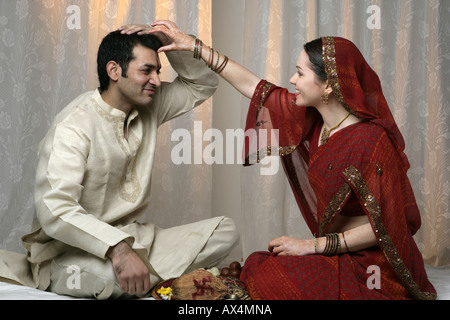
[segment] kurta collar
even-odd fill
[[[108,119],[124,122],[127,116],[123,111],[115,108],[106,103],[101,96],[99,89],[97,88],[94,92],[93,98],[101,109],[102,109],[102,111],[109,115]],[[134,108],[130,113],[128,117],[128,122],[132,120],[138,116],[138,111]]]

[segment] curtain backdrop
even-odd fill
[[[212,13],[222,0],[24,0],[16,1],[0,0],[0,248],[24,253],[20,240],[21,236],[30,230],[33,212],[33,188],[38,146],[56,114],[76,96],[97,86],[96,54],[101,38],[125,23],[149,23],[155,19],[172,19],[185,31],[197,35],[206,43],[222,46],[215,48],[233,58],[240,58],[243,64],[262,77],[293,90],[288,81],[295,71],[295,64],[304,43],[323,35],[339,35],[354,41],[381,79],[385,95],[407,143],[406,152],[411,163],[409,175],[422,215],[423,226],[415,237],[427,263],[435,265],[450,265],[450,109],[449,105],[450,89],[450,2],[445,0],[418,1],[414,0],[232,0],[227,11]],[[188,129],[193,141],[199,141],[195,124],[202,123],[202,131],[216,127],[227,128],[228,123],[213,123],[212,98],[196,110],[163,126],[159,129],[157,156],[154,163],[151,207],[144,219],[166,228],[225,213],[239,222],[242,246],[235,255],[244,258],[253,251],[266,249],[268,241],[281,235],[312,237],[303,221],[283,172],[273,176],[260,176],[260,167],[243,168],[237,164],[229,166],[200,164],[174,165],[170,154],[177,142],[171,141],[171,133],[178,128]],[[240,183],[229,182],[229,188],[240,191],[241,210],[228,211],[225,207],[215,207],[213,177],[218,167],[222,170],[240,170]],[[223,46],[221,39],[212,39],[212,28],[224,30],[237,19],[242,24],[241,34],[235,34],[243,43]],[[236,114],[243,128],[249,101],[242,97],[240,109]],[[175,76],[164,58],[162,79],[170,80]],[[216,24],[213,16],[226,13],[230,16]]]

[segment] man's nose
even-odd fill
[[[160,75],[156,74],[154,75],[150,78],[149,83],[151,83],[153,86],[158,87],[161,85],[161,81],[159,76]]]

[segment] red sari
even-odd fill
[[[326,144],[318,147],[319,136],[323,123],[321,116],[314,108],[295,106],[295,95],[262,80],[254,94],[247,117],[247,132],[254,132],[245,149],[246,166],[260,161],[266,155],[280,155],[287,176],[302,214],[311,232],[319,237],[324,236],[337,215],[355,216],[366,215],[378,239],[378,246],[356,252],[351,252],[330,257],[318,255],[302,256],[273,256],[268,252],[255,252],[246,259],[241,278],[253,299],[436,299],[436,292],[426,274],[422,257],[413,238],[421,223],[420,215],[407,174],[409,163],[404,152],[404,141],[383,95],[379,78],[368,65],[358,49],[350,41],[340,38],[322,37],[325,68],[335,96],[345,108],[364,121],[340,130],[331,136]],[[278,129],[277,141],[260,142],[258,133]],[[371,270],[373,265],[379,269],[379,284],[370,282],[376,279]]]

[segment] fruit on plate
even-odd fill
[[[238,261],[234,261],[228,266],[230,267],[225,267],[221,269],[220,275],[224,277],[230,277],[239,279],[242,268],[240,263]]]

